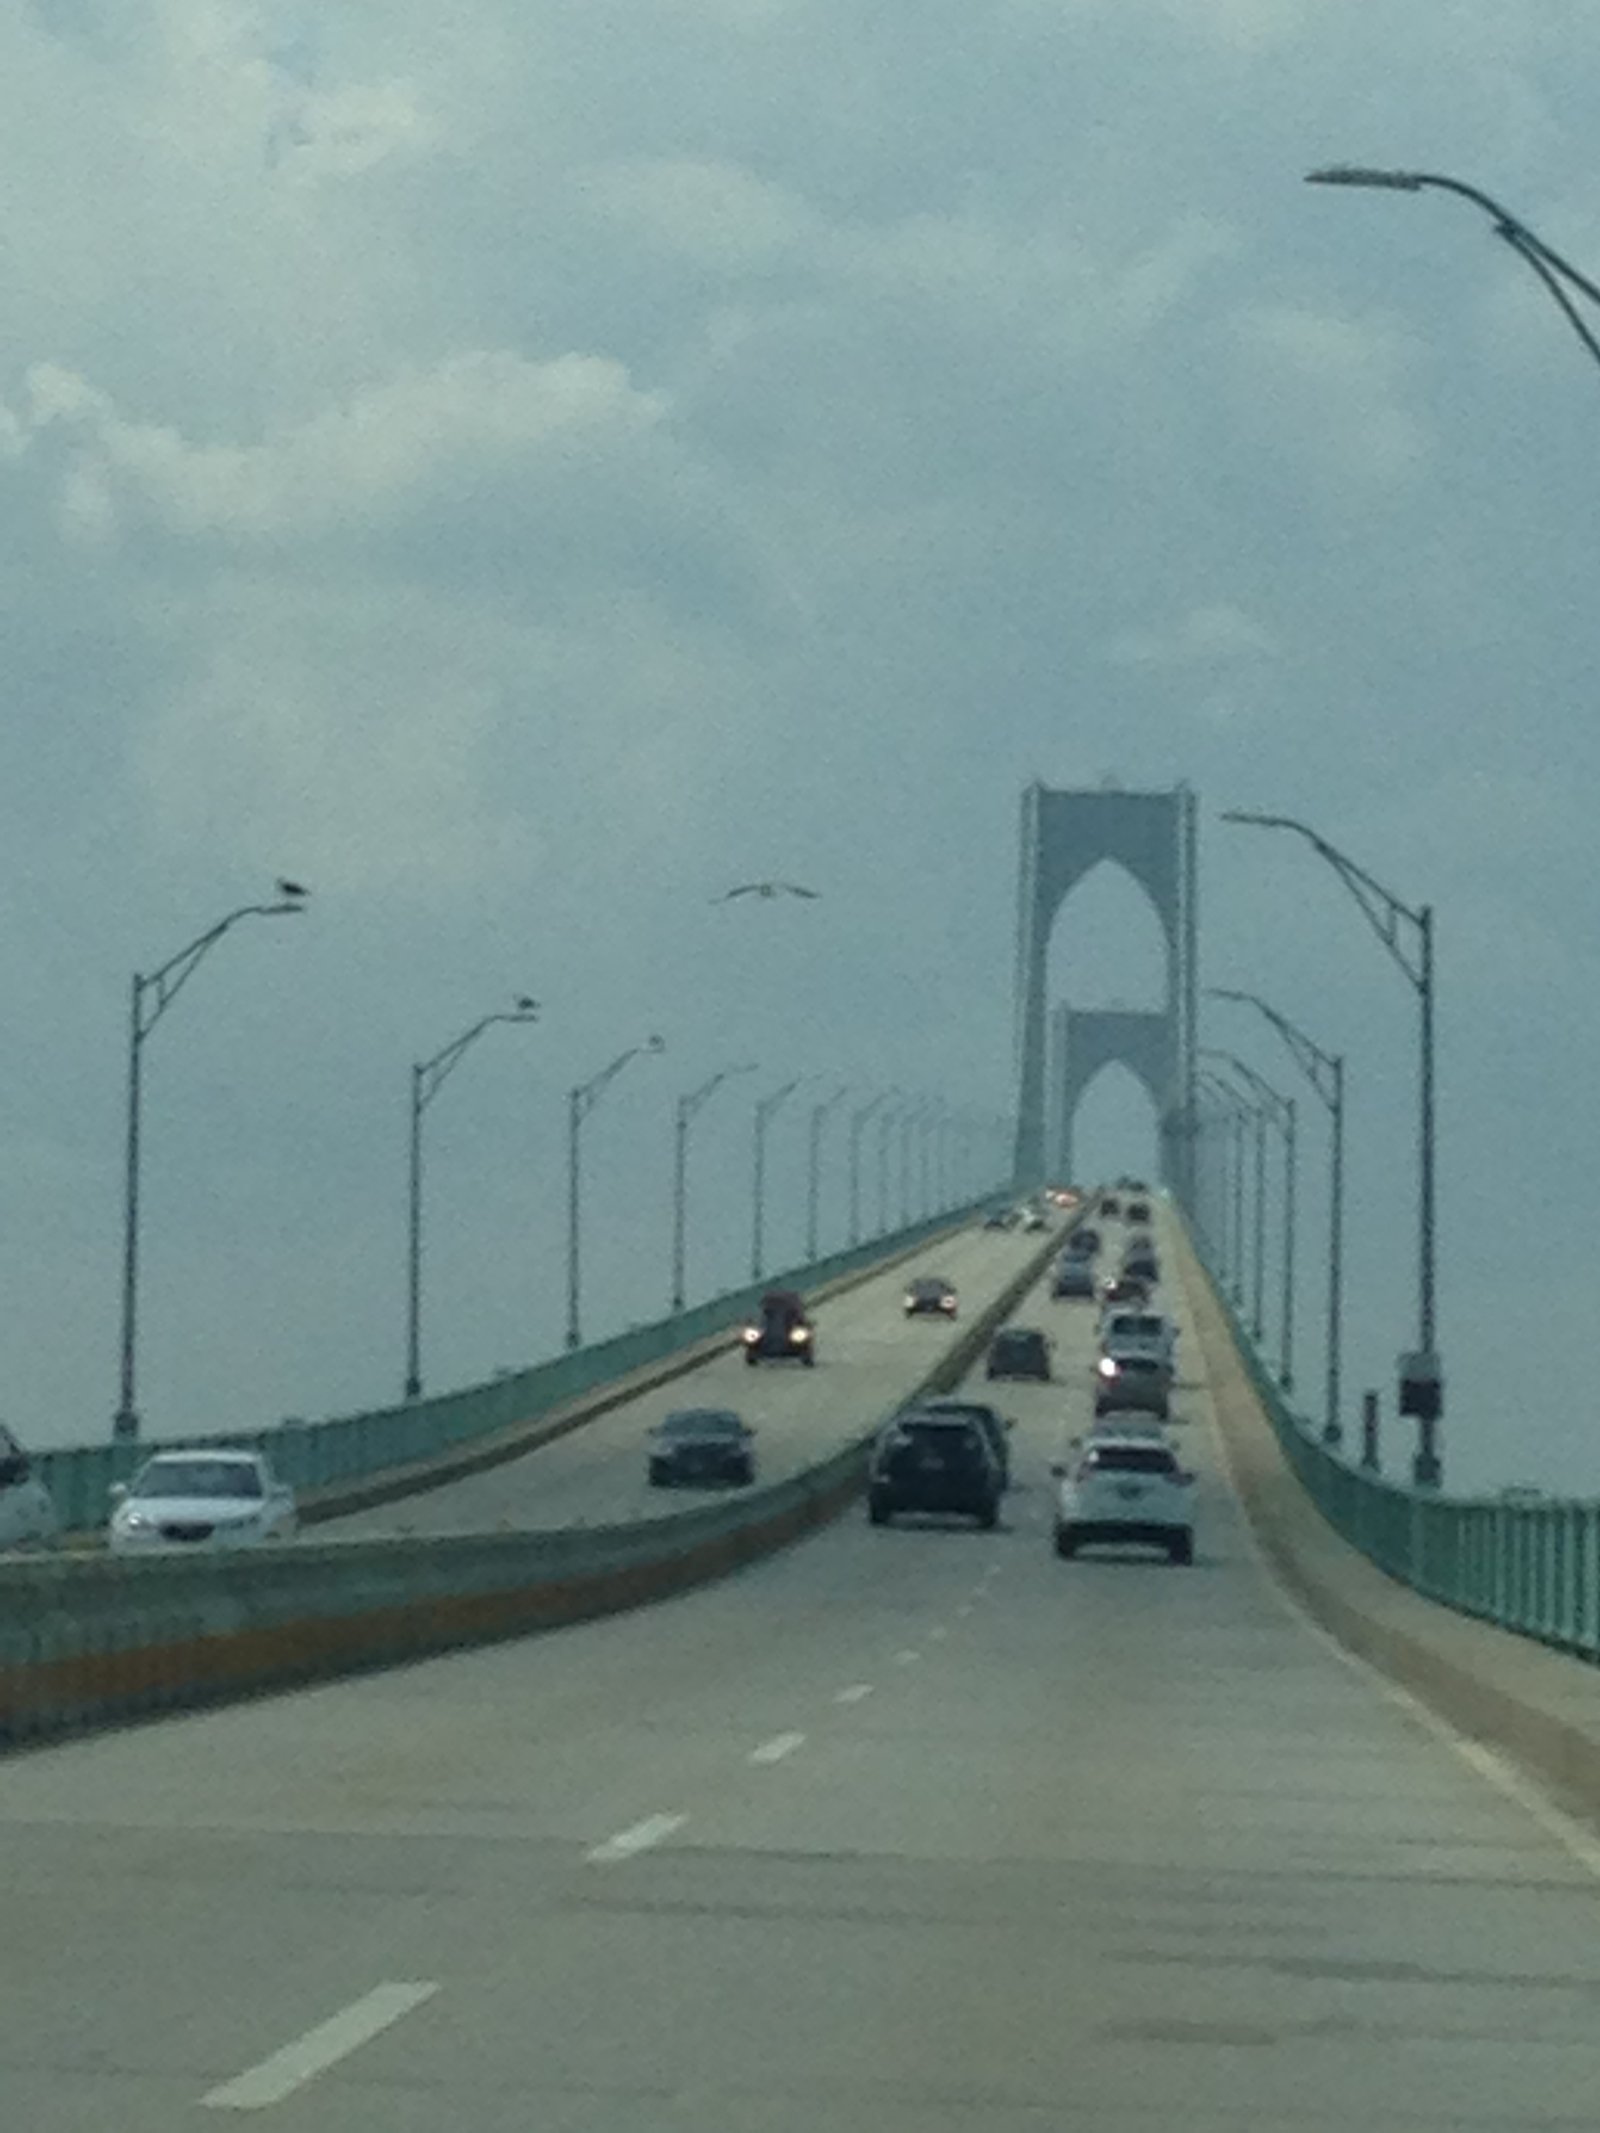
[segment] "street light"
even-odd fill
[[[808,1175],[806,1231],[808,1264],[816,1262],[819,1251],[818,1231],[819,1227],[821,1152],[822,1135],[828,1116],[850,1092],[848,1085],[842,1085],[828,1097],[813,1106],[810,1113],[808,1136]]]
[[[569,1350],[581,1345],[581,1127],[607,1087],[635,1057],[663,1054],[666,1047],[660,1035],[651,1035],[642,1043],[627,1049],[587,1082],[570,1089],[568,1103],[568,1301],[566,1345]]]
[[[691,1125],[710,1098],[729,1078],[756,1071],[754,1062],[720,1070],[695,1089],[678,1098],[675,1115],[671,1271],[671,1309],[675,1314],[685,1309],[686,1259],[687,1153]]]
[[[1327,1053],[1287,1018],[1254,993],[1221,988],[1207,988],[1213,997],[1253,1005],[1276,1029],[1330,1115],[1330,1162],[1325,1407],[1322,1440],[1331,1447],[1342,1442],[1341,1391],[1342,1357],[1344,1149],[1344,1057]]]
[[[248,904],[231,911],[152,973],[132,975],[129,1030],[119,1398],[112,1425],[115,1439],[133,1440],[140,1432],[136,1403],[136,1366],[140,1205],[143,1047],[154,1028],[206,955],[237,923],[250,916],[296,915],[303,910],[308,891],[299,884],[279,880],[277,902]]]
[[[1419,1421],[1419,1442],[1412,1474],[1417,1487],[1438,1488],[1443,1476],[1435,1431],[1443,1413],[1443,1376],[1436,1341],[1435,1212],[1435,1040],[1434,917],[1431,905],[1410,907],[1305,824],[1290,818],[1235,811],[1221,819],[1268,828],[1290,830],[1303,838],[1335,869],[1389,954],[1418,996],[1420,1025],[1419,1102],[1418,1325],[1416,1350],[1401,1355],[1399,1411]]]
[[[1251,1319],[1252,1336],[1258,1343],[1264,1336],[1264,1259],[1266,1180],[1266,1132],[1269,1107],[1258,1098],[1249,1105],[1253,1121],[1254,1225]],[[1231,1067],[1236,1065],[1233,1055],[1203,1046],[1197,1055]]]
[[[1309,172],[1305,182],[1322,185],[1411,192],[1443,189],[1466,199],[1489,215],[1496,235],[1508,243],[1540,280],[1594,360],[1600,363],[1600,341],[1578,312],[1566,284],[1593,303],[1600,304],[1600,288],[1483,190],[1442,174],[1337,165]]]
[[[414,1063],[411,1069],[408,1219],[408,1267],[405,1399],[415,1399],[421,1394],[420,1345],[422,1239],[422,1124],[424,1112],[469,1047],[491,1026],[502,1023],[532,1023],[538,1020],[538,1003],[523,995],[513,1010],[488,1014],[425,1062]]]
[[[1242,1310],[1244,1299],[1245,1226],[1244,1219],[1244,1125],[1253,1108],[1235,1087],[1215,1075],[1203,1074],[1198,1078],[1222,1104],[1229,1135],[1228,1148],[1224,1158],[1222,1185],[1223,1199],[1224,1275],[1233,1304]]]
[[[1235,1054],[1223,1053],[1209,1056],[1222,1057],[1256,1094],[1263,1108],[1257,1111],[1256,1165],[1256,1219],[1255,1316],[1258,1340],[1264,1323],[1262,1238],[1265,1226],[1265,1119],[1269,1108],[1282,1134],[1284,1159],[1279,1380],[1286,1394],[1293,1391],[1294,1367],[1295,1292],[1297,1208],[1297,1108],[1295,1102]]]
[[[889,1197],[890,1187],[889,1171],[890,1167],[889,1144],[896,1120],[904,1112],[909,1100],[903,1091],[893,1090],[878,1120],[877,1177],[878,1236],[887,1235],[890,1223]]]
[[[852,1113],[849,1122],[849,1243],[854,1247],[861,1242],[861,1147],[863,1133],[867,1123],[895,1098],[895,1090],[881,1091]]]
[[[753,1281],[761,1281],[764,1272],[765,1230],[766,1146],[768,1128],[772,1119],[790,1096],[808,1077],[798,1076],[756,1102],[754,1114],[752,1244],[751,1271]]]

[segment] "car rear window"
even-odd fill
[[[1139,1444],[1119,1444],[1096,1447],[1087,1453],[1083,1462],[1085,1470],[1091,1472],[1123,1472],[1157,1474],[1175,1474],[1178,1470],[1174,1455],[1164,1447]]]

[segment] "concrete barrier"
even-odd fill
[[[1501,1751],[1552,1793],[1568,1811],[1600,1830],[1600,1673],[1590,1661],[1455,1611],[1393,1579],[1333,1529],[1288,1464],[1231,1317],[1180,1225],[1179,1254],[1229,1472],[1258,1544],[1284,1586],[1312,1616],[1352,1651],[1410,1689],[1460,1731]]]
[[[652,1600],[738,1568],[835,1516],[859,1491],[880,1416],[855,1440],[811,1470],[734,1498],[635,1524],[549,1531],[322,1541],[235,1555],[128,1558],[72,1554],[0,1565],[0,1745],[15,1745],[97,1725],[213,1702],[568,1623]],[[895,1404],[956,1383],[1059,1244],[1053,1235]]]

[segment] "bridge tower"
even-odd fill
[[[1071,1175],[1073,1121],[1082,1092],[1104,1064],[1119,1061],[1137,1075],[1152,1096],[1160,1126],[1161,1178],[1185,1204],[1190,1199],[1198,978],[1197,813],[1195,794],[1185,786],[1166,792],[1051,789],[1036,781],[1022,795],[1016,987],[1017,1096],[1015,1173],[1018,1189],[1031,1191],[1056,1167]],[[1165,1007],[1150,1013],[1079,1010],[1063,1004],[1050,1016],[1046,997],[1048,950],[1058,912],[1073,886],[1103,859],[1119,865],[1144,889],[1161,923],[1168,951]]]

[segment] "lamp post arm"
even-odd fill
[[[428,1060],[417,1064],[415,1069],[418,1110],[426,1109],[470,1046],[491,1026],[502,1023],[529,1023],[537,1021],[537,1013],[504,1011],[486,1015]]]
[[[1236,810],[1223,812],[1221,820],[1254,826],[1288,829],[1303,837],[1340,876],[1389,954],[1414,987],[1420,989],[1423,981],[1420,945],[1425,922],[1423,911],[1407,904],[1308,825],[1296,819]],[[1410,954],[1401,930],[1409,925],[1416,939]]]
[[[1564,274],[1599,304],[1600,292],[1563,262],[1557,268],[1555,258],[1541,242],[1516,225],[1500,223],[1496,231],[1536,274],[1594,360],[1600,364],[1600,341],[1579,312],[1560,276]]]
[[[1339,1100],[1340,1059],[1320,1048],[1309,1036],[1257,995],[1243,991],[1217,987],[1206,988],[1212,997],[1248,1004],[1256,1008],[1277,1031],[1297,1064],[1325,1106],[1332,1112]]]
[[[233,910],[153,972],[135,978],[136,1001],[135,1040],[142,1043],[211,949],[241,920],[252,915],[268,916],[298,914],[303,908],[300,903],[287,900],[272,904],[248,904]]]

